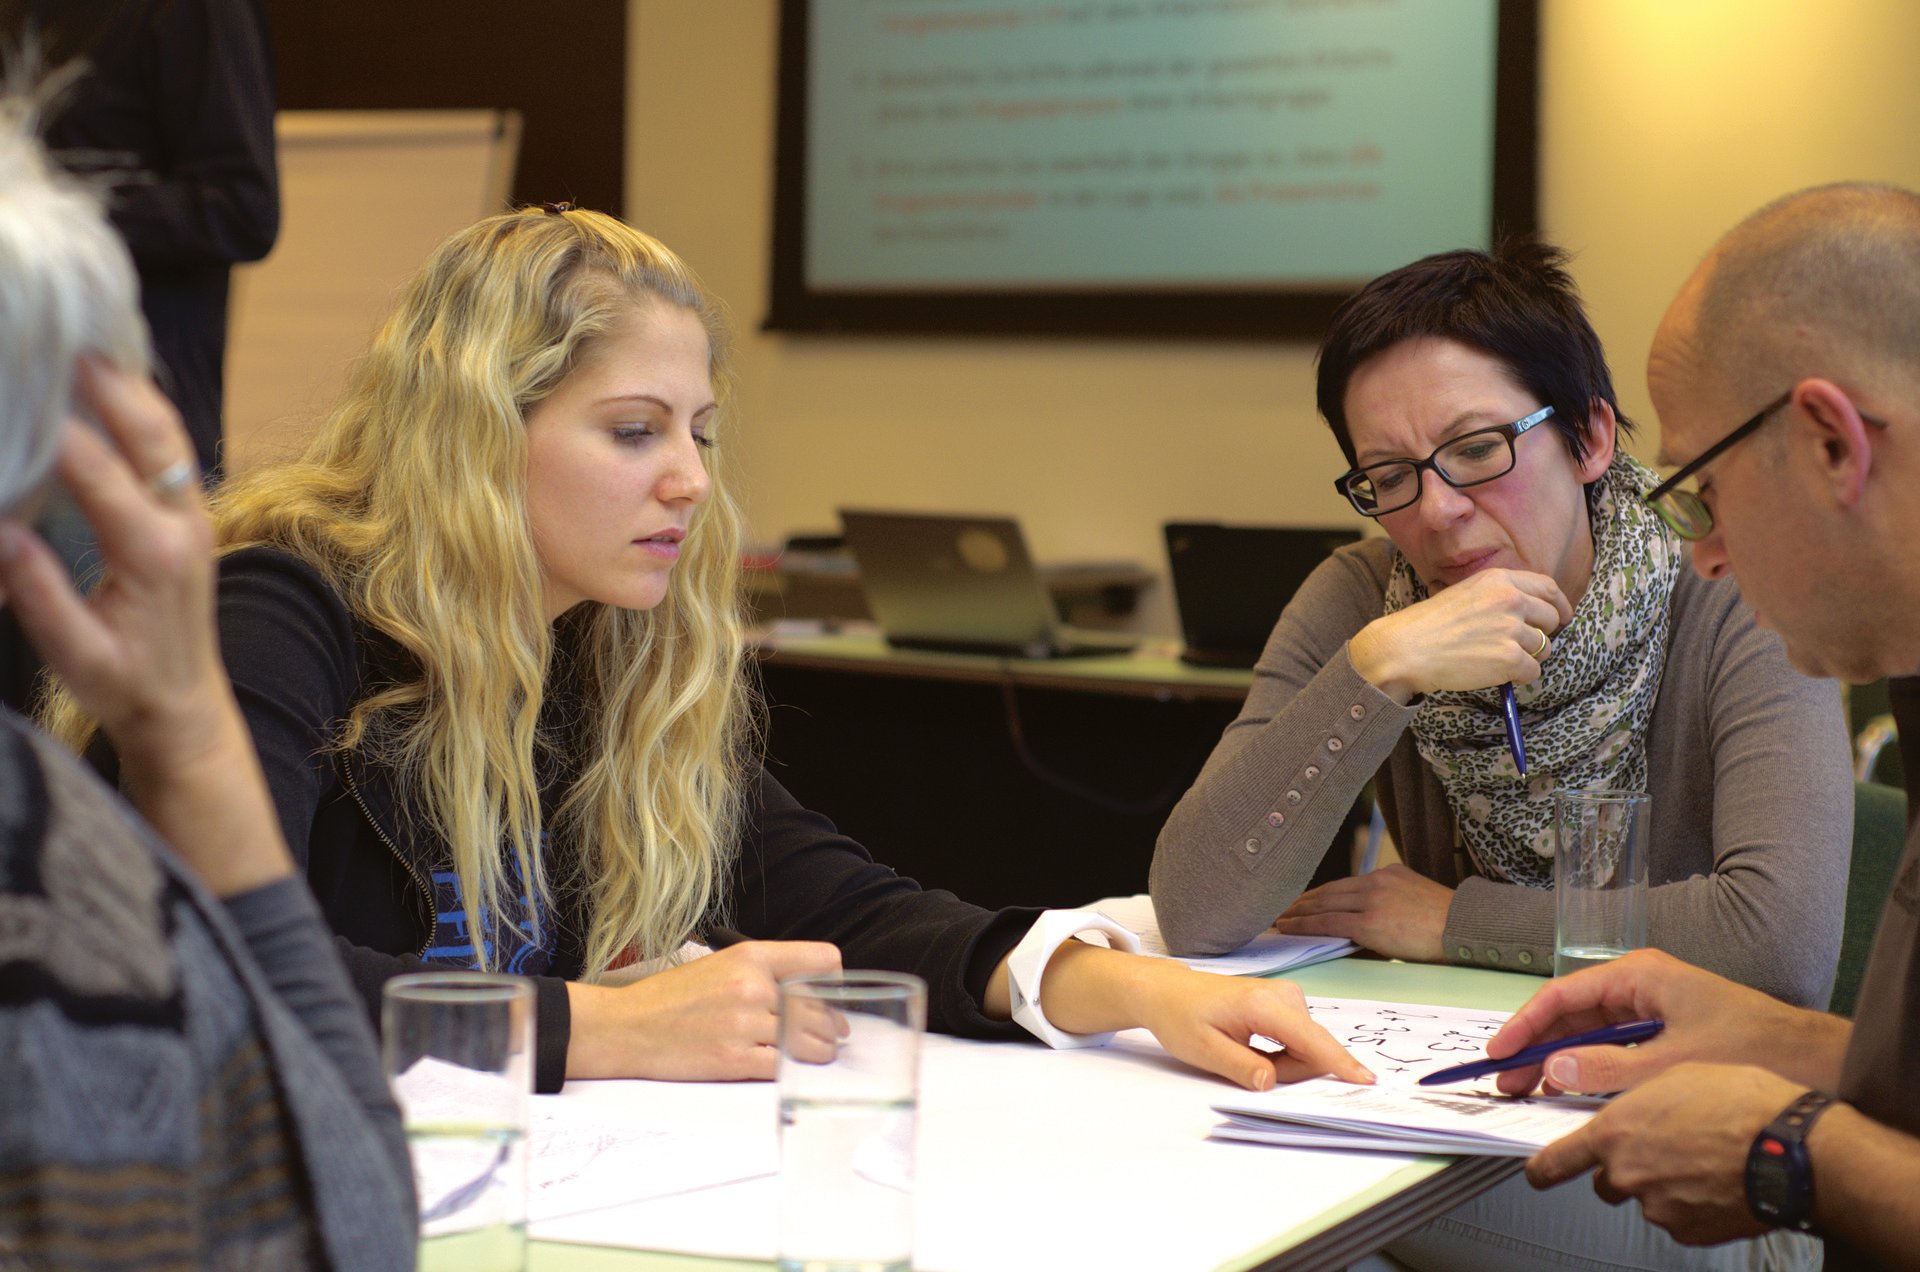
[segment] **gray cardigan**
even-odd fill
[[[1393,702],[1351,668],[1345,642],[1381,613],[1393,552],[1386,540],[1372,539],[1340,550],[1314,572],[1287,608],[1263,652],[1247,702],[1160,833],[1150,885],[1162,931],[1177,953],[1214,953],[1234,948],[1264,928],[1301,893],[1361,789],[1373,777],[1388,829],[1409,867],[1456,889],[1444,933],[1451,962],[1546,974],[1552,970],[1553,893],[1476,876],[1455,846],[1454,822],[1441,785],[1419,756],[1408,726],[1416,711]],[[1794,672],[1777,637],[1759,629],[1732,580],[1704,581],[1684,563],[1673,595],[1670,645],[1648,741],[1652,818],[1650,940],[1684,959],[1797,1004],[1824,1005],[1836,963],[1843,919],[1852,818],[1848,741],[1836,686]]]
[[[371,1032],[302,881],[291,877],[218,902],[89,770],[14,715],[0,711],[0,1092],[0,1266],[326,1269],[365,1272],[413,1268],[416,1243],[412,1179],[399,1115],[382,1077]]]

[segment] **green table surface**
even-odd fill
[[[1311,996],[1339,997],[1513,1011],[1546,981],[1540,977],[1459,967],[1410,964],[1351,956],[1284,974]],[[670,1253],[629,1250],[534,1241],[529,1244],[529,1272],[764,1272],[771,1264]],[[1378,1188],[1356,1196],[1310,1223],[1277,1235],[1266,1247],[1247,1252],[1246,1266],[1262,1261],[1426,1178],[1443,1168],[1449,1158],[1423,1158]]]

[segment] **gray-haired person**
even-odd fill
[[[54,172],[33,133],[29,103],[0,100],[0,591],[49,666],[97,712],[123,759],[123,786],[134,809],[22,718],[0,712],[0,1169],[0,1266],[399,1269],[413,1266],[412,1187],[397,1113],[382,1083],[369,1030],[288,854],[219,658],[213,628],[211,545],[192,449],[173,410],[147,378],[148,348],[130,260],[91,192]],[[27,521],[56,477],[96,529],[109,574],[85,599]]]

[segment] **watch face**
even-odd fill
[[[1772,1135],[1763,1133],[1752,1146],[1747,1162],[1747,1188],[1749,1205],[1758,1217],[1779,1223],[1795,1214],[1796,1193],[1793,1154],[1798,1145],[1790,1146]]]

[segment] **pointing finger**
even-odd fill
[[[1365,1085],[1375,1082],[1375,1075],[1350,1053],[1323,1027],[1303,1013],[1289,1013],[1269,1020],[1259,1026],[1259,1032],[1282,1042],[1286,1049],[1284,1053],[1269,1060],[1277,1077],[1286,1082],[1322,1074],[1327,1074],[1348,1082]]]

